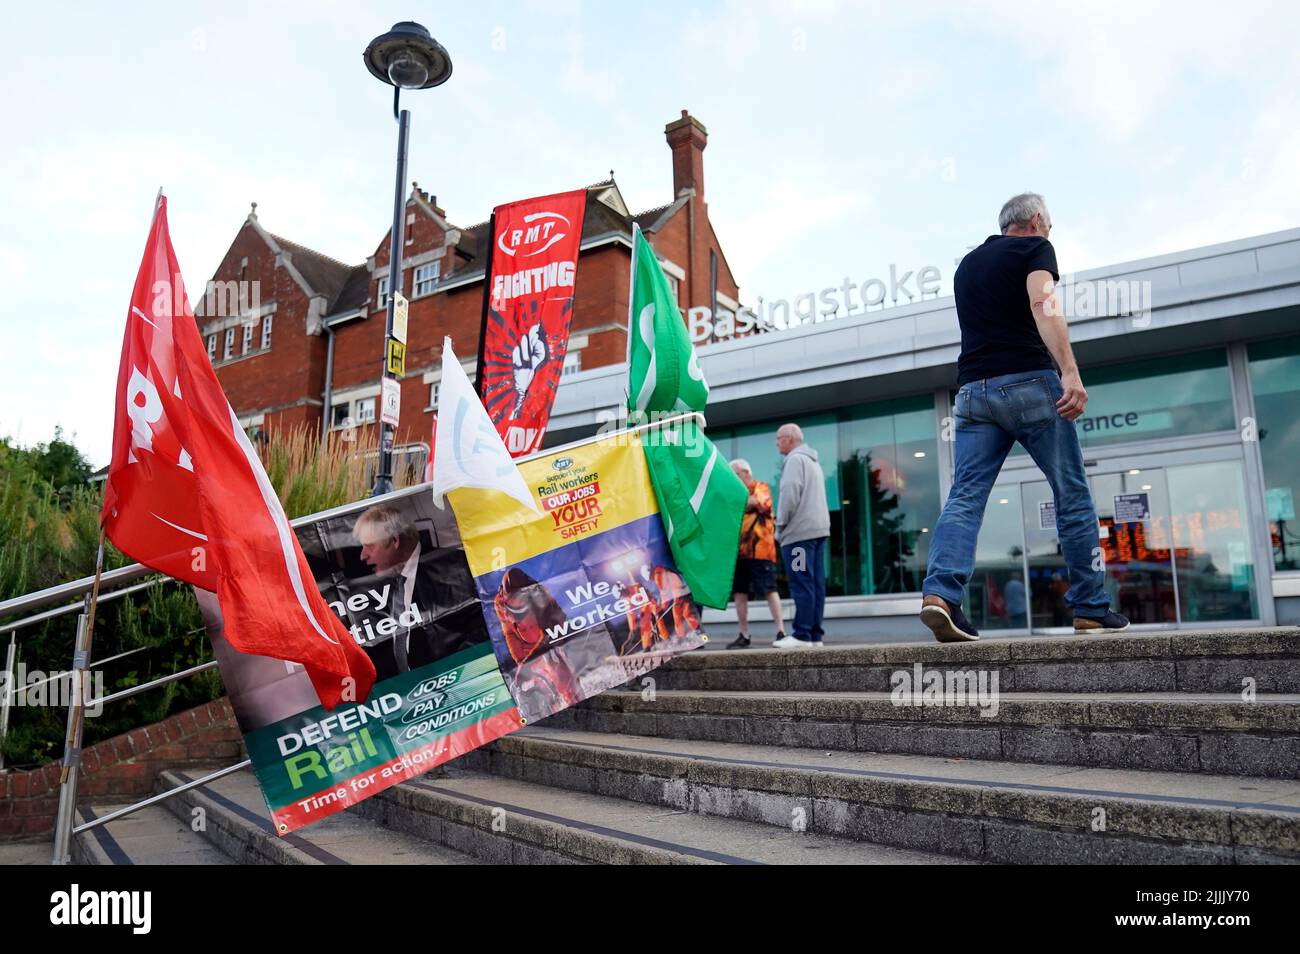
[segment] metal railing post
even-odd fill
[[[6,654],[6,662],[0,689],[0,770],[4,769],[4,762],[3,741],[7,735],[9,722],[11,701],[14,697],[14,667],[16,652],[16,634],[12,632]]]
[[[65,742],[60,781],[60,790],[55,832],[53,865],[67,864],[70,856],[70,842],[73,825],[77,790],[81,760],[81,746],[84,722],[84,703],[86,696],[89,656],[87,614],[81,613],[78,618]]]

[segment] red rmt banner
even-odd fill
[[[535,452],[541,445],[561,375],[567,347],[586,197],[586,189],[509,203],[494,209],[490,231],[491,245],[480,347],[478,389],[488,411],[511,455],[516,457]]]

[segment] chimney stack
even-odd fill
[[[680,195],[683,189],[694,189],[696,195],[702,202],[704,195],[703,164],[702,153],[707,144],[707,131],[703,124],[683,108],[681,118],[666,125],[665,136],[672,152],[674,197]]]

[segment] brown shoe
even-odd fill
[[[1104,618],[1075,617],[1073,622],[1075,635],[1093,635],[1119,633],[1127,629],[1130,621],[1120,613],[1108,612]]]
[[[939,642],[956,642],[975,641],[979,639],[978,631],[965,617],[959,605],[955,605],[936,595],[928,595],[923,598],[923,603],[920,615],[921,620],[934,634]]]

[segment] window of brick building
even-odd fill
[[[235,336],[235,327],[230,327],[226,332],[223,350],[223,360],[230,360],[233,355]]]
[[[386,308],[388,295],[389,283],[389,278],[386,276],[378,279],[377,308]]]
[[[414,273],[414,296],[417,297],[431,293],[435,290],[440,274],[440,262],[435,261],[416,267]]]
[[[581,352],[577,350],[566,352],[561,371],[562,377],[578,373],[581,369]]]
[[[214,363],[216,358],[217,336],[214,334],[208,336],[207,341],[207,350],[210,361]]]
[[[247,354],[251,352],[254,333],[254,323],[250,322],[243,326],[243,331],[241,347],[241,354]]]
[[[264,350],[271,348],[271,340],[273,315],[267,313],[262,320],[261,348]]]

